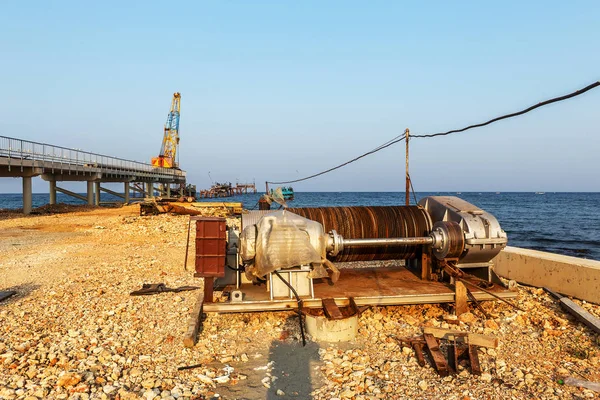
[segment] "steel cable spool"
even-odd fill
[[[330,207],[308,208],[287,208],[291,212],[322,224],[326,232],[334,230],[345,238],[397,238],[427,236],[432,232],[432,223],[430,217],[423,208],[416,206],[370,206],[366,207]],[[379,247],[358,247],[346,248],[335,257],[334,261],[340,262],[353,261],[363,261],[416,258],[419,253],[420,245],[388,245]]]

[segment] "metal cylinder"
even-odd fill
[[[360,246],[365,247],[374,247],[388,245],[425,245],[432,244],[434,240],[432,237],[416,237],[412,238],[380,238],[372,239],[374,238],[356,239],[343,239],[343,248]]]
[[[325,233],[334,230],[344,238],[359,239],[413,238],[429,236],[432,230],[432,223],[428,213],[418,206],[369,206],[367,207],[330,207],[308,208],[288,208],[288,211],[320,223],[324,226]],[[333,261],[341,262],[350,261],[362,261],[415,258],[419,253],[422,244],[397,242],[372,245],[359,245],[346,247],[333,257]]]

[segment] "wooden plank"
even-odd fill
[[[424,246],[421,253],[421,279],[427,281],[431,281],[431,276],[432,262],[430,254],[430,247]]]
[[[474,375],[481,375],[482,372],[481,369],[478,356],[477,347],[478,346],[470,345],[469,344],[468,349],[469,359],[471,367],[471,373]]]
[[[467,300],[467,290],[465,286],[462,282],[457,280],[454,282],[455,288],[455,314],[457,317],[469,311]]]
[[[567,297],[563,297],[559,299],[559,301],[562,307],[575,317],[581,322],[598,334],[600,334],[600,320],[575,303]]]
[[[466,338],[467,344],[474,345],[489,348],[498,348],[498,340],[496,337],[459,331],[440,328],[430,327],[425,327],[423,333],[430,334],[439,339],[453,340],[456,338]]]
[[[214,278],[212,277],[204,277],[204,291],[203,289],[204,297],[204,302],[207,303],[212,303],[213,301],[214,282]]]
[[[194,346],[197,342],[198,331],[199,331],[201,325],[203,309],[204,298],[204,294],[202,292],[198,297],[197,302],[191,316],[189,321],[187,330],[183,340],[184,346],[190,348]]]
[[[413,349],[414,349],[417,361],[420,366],[423,367],[425,366],[425,362],[423,352],[423,343],[417,342],[413,342],[412,345]]]
[[[189,204],[195,207],[201,208],[206,207],[219,207],[238,208],[242,208],[244,203],[240,202],[194,202]]]
[[[335,299],[329,298],[324,298],[326,299],[322,299],[323,308],[324,312],[328,319],[338,320],[344,318],[340,310],[334,300]]]
[[[425,333],[424,336],[426,344],[428,349],[437,371],[440,376],[446,376],[449,374],[449,370],[447,362],[440,350],[439,345],[436,338],[432,334]]]

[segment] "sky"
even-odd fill
[[[143,162],[158,154],[173,92],[181,92],[180,163],[191,183],[206,189],[212,181],[255,181],[261,190],[265,181],[293,180],[327,169],[382,144],[409,128],[413,135],[465,127],[578,89],[600,79],[600,1],[407,2],[391,1],[195,1],[157,2],[147,1],[24,1],[3,3],[0,43],[0,135],[76,148]],[[599,191],[600,87],[578,97],[491,126],[441,138],[411,140],[410,169],[415,191]],[[296,191],[404,191],[404,146],[403,142],[339,170],[293,186]],[[0,193],[20,193],[20,179],[0,178]],[[48,192],[47,182],[35,178],[33,192]],[[64,187],[84,192],[85,183],[65,183]]]

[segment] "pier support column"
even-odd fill
[[[130,187],[129,182],[124,182],[124,200],[125,204],[128,204],[130,200]]]
[[[154,197],[154,190],[153,183],[151,182],[147,183],[145,183],[146,187],[146,193],[147,197],[152,198]]]
[[[100,186],[100,182],[94,182],[95,190],[94,189],[95,198],[94,202],[96,206],[99,206],[100,204],[100,193],[101,195]]]
[[[93,205],[94,197],[93,195],[94,191],[94,183],[91,181],[87,181],[87,204],[89,205]]]
[[[49,204],[51,205],[55,205],[56,203],[56,181],[49,181]]]
[[[166,189],[167,197],[170,198],[171,196],[171,185],[169,184],[166,185]]]
[[[23,213],[27,215],[31,213],[32,209],[32,177],[23,177],[23,182],[22,180],[23,186]]]

